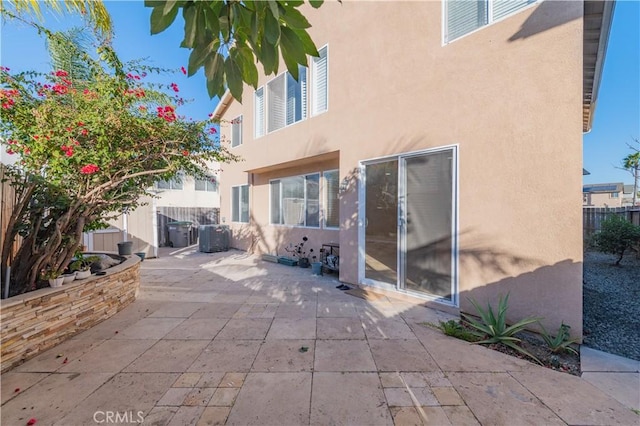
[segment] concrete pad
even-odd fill
[[[387,319],[371,320],[373,319],[362,319],[362,326],[368,339],[416,339],[416,337],[411,329],[402,321]]]
[[[422,373],[430,387],[449,387],[453,386],[447,377],[443,372],[439,371],[429,372]]]
[[[49,373],[13,372],[16,370],[12,370],[11,372],[3,373],[0,377],[0,382],[1,388],[0,392],[1,400],[1,404],[2,404],[24,392],[31,387],[45,378],[49,376]]]
[[[171,406],[156,406],[144,415],[144,419],[143,424],[156,425],[167,425],[171,419],[175,414],[178,410],[179,407]]]
[[[169,388],[165,394],[160,399],[156,404],[156,406],[182,406],[185,399],[194,388]]]
[[[633,373],[629,372],[625,373],[587,372],[583,372],[581,377],[585,380],[628,407],[633,409],[640,410],[640,373]]]
[[[231,409],[230,407],[210,407],[205,408],[196,426],[207,426],[224,425],[226,422],[229,413]]]
[[[247,375],[246,373],[234,372],[226,373],[220,382],[219,385],[220,388],[241,388],[243,385]]]
[[[453,425],[460,426],[480,426],[480,424],[470,409],[466,406],[446,406],[442,408],[448,418]]]
[[[342,424],[373,425],[392,425],[393,423],[377,373],[339,373],[319,372],[314,374],[311,401],[311,412],[310,425],[335,425]]]
[[[448,426],[452,424],[444,411],[441,407],[391,407],[390,410],[396,425],[429,425]]]
[[[275,318],[316,318],[317,308],[317,303],[314,301],[303,301],[305,302],[291,303],[280,303],[275,314]]]
[[[252,371],[261,372],[282,372],[305,371],[312,371],[314,362],[315,352],[315,340],[266,340],[262,345],[258,354],[253,364]],[[306,352],[299,351],[303,347],[307,348]]]
[[[312,373],[296,372],[298,373],[249,373],[244,384],[228,417],[227,424],[232,425],[236,424],[243,425],[290,425],[309,424],[309,408],[311,397]],[[277,389],[277,392],[264,392],[268,389]]]
[[[310,319],[278,318],[275,318],[267,336],[267,340],[274,339],[316,339],[316,319]]]
[[[216,339],[210,343],[188,369],[189,372],[227,372],[231,371],[240,372],[248,372],[254,361],[261,345],[261,341],[255,340],[220,340]]]
[[[393,372],[385,373],[379,373],[382,385],[385,388],[405,388],[406,386],[413,387],[427,387],[430,385],[422,373]]]
[[[129,372],[172,372],[181,373],[185,371],[195,360],[209,343],[209,340],[161,340],[143,354],[127,367],[124,371]]]
[[[190,318],[194,319],[201,318],[219,318],[230,319],[235,313],[242,305],[239,303],[209,303],[192,314]]]
[[[279,303],[257,303],[252,306],[251,310],[247,314],[247,318],[273,318],[278,307]]]
[[[554,425],[562,425],[566,424],[557,415],[544,405],[539,399],[507,373],[487,372],[489,373],[451,373],[449,379],[481,424]]]
[[[437,406],[439,405],[438,401],[432,391],[428,388],[385,388],[384,393],[387,400],[387,404],[391,407],[397,406],[412,407],[416,405],[416,400],[419,406]]]
[[[201,406],[181,406],[177,411],[170,421],[167,426],[195,426],[200,418],[204,411],[205,407]]]
[[[105,342],[105,340],[99,339],[84,339],[80,340],[72,339],[64,342],[58,345],[22,364],[12,370],[16,372],[54,372],[65,366],[63,362],[66,357],[69,360],[80,358],[86,353]]]
[[[169,339],[184,340],[188,339],[201,340],[212,340],[226,324],[228,320],[224,319],[211,318],[203,319],[186,319],[165,336],[163,339]]]
[[[91,394],[81,404],[74,400],[75,408],[55,424],[62,426],[75,425],[94,424],[94,414],[99,411],[104,412],[108,411],[122,413],[149,412],[177,378],[179,374],[169,373],[121,373],[114,377]]]
[[[174,303],[168,303],[156,310],[147,317],[152,318],[161,317],[166,318],[187,318],[200,309],[208,305],[205,303],[181,302]]]
[[[185,320],[182,318],[144,318],[122,330],[112,338],[117,339],[131,339],[135,340],[140,339],[160,339]]]
[[[365,339],[365,335],[360,318],[317,318],[317,338],[325,340],[332,339]]]
[[[522,370],[530,367],[532,363],[479,345],[469,343],[456,338],[443,335],[440,331],[432,330],[422,326],[414,326],[414,333],[443,371],[490,372],[501,372]]]
[[[214,393],[208,404],[210,406],[220,406],[229,407],[233,406],[233,405],[240,390],[240,388],[232,388],[222,388],[212,389]]]
[[[217,388],[226,374],[222,372],[210,372],[206,373],[184,373],[187,374],[202,374],[200,379],[195,386],[198,387]]]
[[[373,358],[366,341],[362,340],[316,340],[314,371],[327,371],[336,372],[359,371],[376,371],[376,365]]]
[[[212,398],[212,397],[217,390],[214,388],[194,388],[185,398],[183,404],[187,406],[206,406]]]
[[[24,391],[21,391],[19,395],[2,406],[2,423],[8,425],[24,425],[31,418],[52,424],[61,419],[93,392],[113,376],[112,374],[104,373],[85,373],[83,374],[51,374],[36,385]]]
[[[630,409],[604,393],[586,381],[580,378],[540,367],[523,371],[510,373],[514,378],[536,396],[548,407],[567,423],[572,424],[593,425],[604,424],[611,425],[640,423],[640,416],[634,413]]]
[[[434,387],[430,389],[436,397],[440,406],[450,406],[465,405],[464,402],[454,387]]]
[[[359,318],[358,314],[355,307],[352,302],[348,301],[348,302],[324,301],[319,300],[317,307],[317,317],[342,317]]]
[[[580,346],[580,366],[582,372],[640,372],[640,361],[626,358],[583,346]]]
[[[396,339],[392,340],[373,340],[369,341],[369,346],[377,367],[378,371],[439,371],[438,367],[427,351],[422,346],[418,340],[403,340]]]
[[[267,334],[271,325],[272,319],[230,319],[217,336],[216,339],[231,339],[254,340],[263,340]]]
[[[195,387],[202,378],[203,374],[201,373],[183,373],[176,381],[171,387],[187,387],[191,388]]]
[[[157,342],[156,340],[117,340],[113,339],[105,342],[77,358],[69,358],[68,363],[58,370],[61,372],[93,372],[116,373],[121,371]],[[60,358],[58,362],[62,363],[65,358]]]

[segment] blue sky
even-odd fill
[[[621,0],[616,3],[613,23],[592,131],[584,136],[584,167],[592,173],[584,178],[584,183],[617,182],[632,183],[631,174],[615,168],[630,151],[626,144],[640,137],[640,1]],[[113,18],[115,30],[114,45],[122,60],[149,58],[149,63],[156,66],[177,69],[187,64],[189,51],[178,47],[183,35],[182,22],[177,22],[160,34],[151,36],[149,32],[150,9],[143,7],[142,2],[107,1],[106,5]],[[43,39],[33,29],[14,22],[3,23],[0,50],[0,63],[16,71],[35,69],[45,72],[49,70],[48,57]],[[180,74],[164,79],[166,83],[175,81],[180,87],[182,96],[194,101],[180,108],[180,113],[195,119],[206,119],[217,103],[217,99],[210,100],[206,92],[205,80],[201,69],[195,76],[188,78]],[[63,18],[48,15],[45,24],[52,29],[62,29],[83,24],[80,19],[67,16]]]

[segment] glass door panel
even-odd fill
[[[365,278],[376,281],[396,286],[398,281],[398,160],[393,160],[365,165],[365,252]]]
[[[452,149],[438,152],[407,157],[403,158],[404,176],[404,190],[403,245],[406,250],[403,254],[404,264],[404,282],[400,285],[407,290],[424,293],[448,300],[453,302],[452,255],[453,242],[452,231],[452,224],[454,216],[453,201],[453,169],[454,153]]]

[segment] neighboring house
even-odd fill
[[[191,236],[191,241],[194,245],[197,241],[197,225],[218,223],[220,202],[217,172],[212,172],[210,179],[196,179],[186,176],[167,181],[159,181],[151,191],[157,197],[143,197],[141,201],[142,205],[136,209],[115,219],[110,222],[110,228],[85,234],[85,244],[89,250],[104,251],[118,251],[117,243],[124,241],[133,241],[133,252],[143,252],[150,257],[157,257],[159,247],[172,245],[167,230],[167,223],[177,221],[189,221],[194,224]],[[214,170],[219,168],[216,166],[210,169]]]
[[[473,312],[469,297],[496,306],[499,295],[510,293],[510,320],[541,315],[546,326],[556,329],[563,320],[578,337],[582,335],[582,209],[575,189],[582,184],[582,133],[590,129],[614,6],[610,1],[506,1],[477,1],[381,2],[326,2],[318,11],[308,7],[303,11],[313,26],[310,31],[321,55],[310,60],[297,83],[287,72],[260,78],[257,91],[246,85],[242,105],[226,94],[213,114],[221,119],[233,153],[245,160],[225,166],[221,181],[221,215],[231,226],[233,247],[257,253],[286,254],[285,247],[307,236],[316,253],[323,243],[339,243],[339,280],[433,301],[444,307]]]
[[[583,185],[583,206],[588,207],[619,207],[623,206],[623,183],[603,183],[599,184],[591,184]]]
[[[621,202],[623,207],[624,206],[633,206],[633,195],[634,185],[632,184],[625,184],[623,187],[623,197]],[[636,206],[640,200],[640,191],[638,191],[636,195]]]

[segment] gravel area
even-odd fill
[[[584,318],[584,344],[589,347],[640,361],[640,260],[636,258],[635,254],[626,255],[619,267],[614,266],[615,256],[596,252],[584,252],[584,302],[583,306]]]

